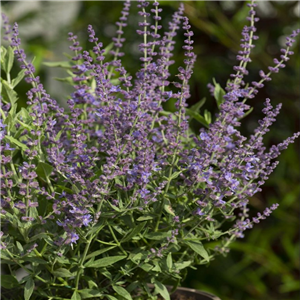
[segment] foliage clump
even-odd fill
[[[241,48],[237,56],[238,63],[224,91],[217,83],[209,86],[220,110],[213,122],[209,114],[201,115],[198,111],[203,101],[188,109],[185,101],[190,97],[189,83],[196,57],[193,51],[193,33],[187,17],[183,15],[183,4],[174,14],[168,30],[161,35],[159,2],[154,1],[152,9],[147,1],[138,1],[140,19],[138,34],[144,38],[139,47],[141,52],[141,69],[132,77],[122,65],[123,29],[126,25],[130,2],[124,4],[113,49],[109,53],[98,40],[92,26],[88,27],[89,40],[93,45],[91,51],[83,50],[75,34],[69,33],[70,48],[74,54],[70,62],[54,64],[64,66],[71,75],[74,91],[68,98],[68,109],[63,109],[46,91],[20,44],[17,23],[11,29],[4,15],[4,25],[10,46],[1,48],[1,65],[3,77],[1,81],[1,186],[2,192],[1,207],[1,257],[10,274],[2,275],[2,286],[6,289],[24,289],[24,299],[130,299],[135,298],[156,299],[157,294],[169,300],[169,293],[164,284],[179,285],[186,273],[187,268],[207,263],[220,253],[226,253],[231,242],[244,236],[244,231],[270,214],[279,205],[275,204],[251,219],[248,214],[248,199],[258,192],[278,163],[274,160],[300,133],[267,150],[263,143],[263,137],[278,115],[281,105],[273,108],[269,99],[265,100],[264,117],[250,138],[244,137],[239,130],[241,119],[252,110],[245,100],[253,98],[273,73],[277,73],[293,53],[290,49],[300,31],[295,31],[287,39],[286,47],[267,73],[260,71],[260,81],[246,84],[244,80],[256,36],[255,3],[249,4],[249,26],[245,26],[242,33]],[[173,38],[180,27],[184,30],[185,59],[177,74],[178,82],[169,82],[169,67],[172,63]],[[27,107],[17,110],[18,96],[14,88],[23,79],[33,87],[27,92]],[[162,103],[175,98],[177,112],[171,113],[163,110]],[[21,63],[21,72],[14,78],[10,78],[14,57]],[[200,134],[193,132],[189,125],[191,117],[203,124]],[[28,274],[18,282],[15,276],[20,267]],[[154,285],[153,290],[148,287],[150,283]]]

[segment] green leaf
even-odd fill
[[[19,252],[22,253],[23,253],[24,250],[23,247],[20,242],[16,241],[16,245],[18,249]]]
[[[129,294],[127,290],[120,286],[114,285],[112,287],[115,291],[118,294],[124,298],[128,300],[132,300],[132,298],[130,294]]]
[[[122,256],[113,256],[107,257],[97,260],[93,262],[88,262],[88,263],[84,265],[86,268],[99,268],[109,266],[117,262],[118,261],[122,260],[127,257],[124,255]]]
[[[34,280],[30,277],[29,277],[25,284],[24,295],[24,300],[29,300],[31,297],[34,290],[35,285]]]
[[[23,257],[22,256],[21,261],[28,262],[26,261],[33,262],[39,264],[47,264],[47,262],[41,258],[37,257]]]
[[[237,119],[240,120],[246,117],[247,116],[253,111],[253,107],[252,107],[246,112],[245,112],[243,116]]]
[[[205,110],[204,113],[204,118],[209,125],[211,122],[211,113],[207,110]]]
[[[145,255],[141,252],[136,254],[132,253],[131,253],[129,257],[133,263],[134,262],[135,264],[139,264],[141,259],[144,257],[145,259]]]
[[[10,256],[5,253],[3,249],[1,252],[0,250],[0,259],[3,260],[3,259],[7,260],[11,260]]]
[[[178,177],[182,172],[183,171],[176,171],[178,172],[174,172],[169,179],[170,181]]]
[[[58,185],[55,186],[59,188],[63,191],[65,191],[69,194],[73,194],[74,193],[73,190],[64,186]]]
[[[162,271],[160,266],[158,262],[158,261],[155,260],[153,263],[154,265],[154,269],[153,267],[152,271],[159,272],[160,273]]]
[[[7,49],[7,51],[3,60],[3,64],[2,69],[6,72],[4,73],[9,74],[13,65],[14,59],[14,53],[13,49],[9,46]]]
[[[0,57],[1,65],[1,69],[2,69],[4,70],[6,58],[7,51],[5,47],[3,46],[1,46],[1,53]]]
[[[154,284],[155,287],[155,291],[161,295],[164,299],[165,300],[170,300],[170,295],[167,289],[161,282],[157,281],[155,281]]]
[[[55,77],[54,79],[61,82],[65,82],[70,84],[72,85],[74,84],[73,77],[69,76],[67,77],[61,78]]]
[[[19,111],[17,115],[18,119],[20,117],[21,120],[27,123],[27,122],[31,122],[32,121],[32,117],[29,114],[28,110],[26,108],[22,107],[20,111]]]
[[[4,121],[3,123],[7,125],[7,129],[10,131],[14,126],[13,118],[12,118],[10,113],[8,113],[6,117],[4,116],[4,118],[2,114],[1,117],[2,121]],[[1,115],[2,113],[3,111],[3,114],[4,114],[3,110],[1,108]]]
[[[192,261],[182,261],[184,262],[179,262],[174,264],[174,268],[177,270],[185,269],[185,268],[189,267],[192,263]]]
[[[81,300],[82,299],[78,291],[74,291],[73,296],[72,294],[71,300]]]
[[[208,261],[209,261],[209,256],[207,252],[204,247],[200,241],[185,241],[186,244],[195,252]]]
[[[0,110],[1,116],[3,121],[5,121],[6,117],[4,113],[3,109],[0,108]],[[1,93],[1,88],[0,90],[0,95]],[[0,85],[1,87],[1,82]]]
[[[143,229],[145,226],[147,222],[145,222],[138,224],[139,225],[133,227],[132,231],[121,240],[121,243],[124,242],[131,240],[134,236],[138,235]]]
[[[42,63],[46,66],[51,67],[59,67],[64,68],[71,69],[73,65],[70,62],[66,61],[61,61],[59,62],[46,62]]]
[[[112,85],[119,85],[121,83],[119,79],[115,78],[116,79],[111,79],[110,82]],[[126,73],[129,74],[126,76],[130,75],[130,73]]]
[[[32,242],[39,239],[43,239],[41,240],[48,239],[49,237],[49,235],[43,232],[42,232],[38,234],[33,236],[29,239],[29,242]]]
[[[37,166],[36,171],[37,175],[45,181],[47,181],[52,172],[53,168],[52,166],[48,164],[43,162],[39,162]]]
[[[221,87],[220,84],[219,84],[215,82],[214,96],[217,103],[218,108],[220,108],[220,105],[226,100],[223,98],[226,93]]]
[[[2,91],[4,98],[7,98],[11,105],[12,106],[17,102],[18,98],[17,94],[9,85],[6,81],[1,78],[1,82],[4,88]]]
[[[14,276],[10,275],[2,275],[1,273],[1,287],[3,287],[7,289],[11,289],[19,286],[19,284],[17,280]]]
[[[26,128],[26,129],[31,131],[32,129],[33,131],[33,127],[29,126],[31,125],[26,124],[19,120],[16,121],[21,125],[22,125],[22,127]]]
[[[171,231],[167,231],[169,232],[154,232],[146,234],[146,239],[155,240],[160,240],[168,238],[166,237],[171,237],[172,235]]]
[[[109,295],[104,295],[107,299],[112,300],[119,300],[113,296]]]
[[[116,247],[117,246],[111,246],[100,250],[98,250],[94,252],[93,252],[85,257],[87,258],[85,259],[89,259],[93,257],[97,256],[110,250]]]
[[[164,208],[166,212],[174,216],[175,216],[175,214],[171,206],[172,205],[166,205],[168,204],[164,205]]]
[[[139,266],[139,267],[145,271],[148,272],[152,269],[153,269],[153,266],[147,263],[145,263]]]
[[[25,150],[29,148],[24,144],[20,142],[11,136],[5,136],[5,139],[8,139],[9,141],[17,146],[18,146],[23,150]]]
[[[25,70],[23,70],[25,69],[21,70],[18,74],[12,81],[11,85],[13,88],[17,86],[21,80],[25,77]]]
[[[140,217],[137,219],[135,220],[140,222],[141,221],[151,220],[155,218],[155,216],[153,215],[148,214],[148,216],[146,213],[145,215]]]
[[[104,49],[105,50],[103,54],[104,56],[108,54],[111,49],[113,48],[114,44],[115,43],[111,43],[107,45]]]
[[[70,271],[64,268],[60,268],[58,269],[57,269],[53,271],[53,275],[57,277],[72,277],[73,275]]]
[[[200,113],[194,111],[190,109],[186,109],[186,114],[188,115],[197,121],[201,124],[208,128],[209,127],[209,123],[205,120],[205,118],[199,114]]]
[[[78,291],[81,295],[82,298],[84,299],[97,297],[101,297],[104,295],[101,292],[95,289],[83,289]]]
[[[169,115],[174,113],[170,111],[169,111],[161,110],[163,111],[159,111],[159,115],[160,114],[164,116],[169,116]]]
[[[89,289],[93,289],[97,288],[96,289],[98,288],[98,284],[93,280],[95,279],[88,276],[82,276],[82,279],[86,281],[88,283]]]
[[[206,98],[204,98],[202,99],[195,104],[190,107],[189,109],[196,112],[199,112],[200,108],[205,104],[206,100]]]
[[[169,270],[172,270],[173,264],[172,258],[172,254],[170,251],[167,257],[166,263]]]

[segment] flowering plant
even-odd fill
[[[21,47],[17,23],[11,29],[4,15],[5,39],[10,40],[10,46],[1,48],[1,132],[1,192],[1,258],[9,273],[1,276],[4,300],[12,297],[12,290],[25,292],[21,299],[156,299],[160,296],[167,300],[170,296],[165,284],[177,287],[185,276],[187,268],[207,263],[220,253],[226,253],[230,244],[237,238],[243,237],[243,232],[269,215],[278,205],[274,205],[251,219],[248,214],[248,198],[255,194],[277,165],[276,158],[300,133],[296,134],[268,150],[263,146],[263,137],[279,112],[281,105],[273,108],[268,98],[263,109],[265,116],[249,139],[239,132],[240,120],[251,110],[246,100],[253,98],[266,81],[271,80],[270,75],[279,71],[292,53],[290,49],[300,31],[294,31],[287,39],[286,47],[267,73],[260,71],[260,80],[247,85],[244,81],[256,31],[255,3],[249,3],[249,26],[245,26],[242,33],[242,48],[237,57],[238,63],[224,91],[217,83],[208,86],[218,105],[220,112],[212,123],[209,114],[201,115],[199,111],[203,101],[188,109],[186,101],[189,97],[189,83],[196,57],[194,53],[191,27],[183,12],[183,4],[174,14],[167,33],[160,34],[160,10],[158,1],[153,2],[153,8],[147,1],[139,1],[140,29],[136,32],[144,38],[140,46],[142,67],[133,78],[121,64],[123,35],[130,5],[128,0],[124,5],[110,60],[108,52],[98,40],[92,27],[88,27],[89,41],[93,44],[92,51],[83,51],[75,35],[69,33],[70,49],[75,53],[70,62],[53,64],[65,67],[71,76],[74,89],[67,102],[68,108],[64,109],[47,93]],[[178,82],[169,82],[174,37],[180,25],[185,32],[184,46],[185,54],[184,66],[178,69]],[[33,86],[27,93],[27,108],[17,109],[18,96],[14,88],[23,79]],[[172,113],[162,110],[162,103],[176,98],[176,112]],[[198,134],[189,128],[188,118],[194,118],[204,126]],[[11,73],[14,57],[21,63],[21,72],[13,79]],[[18,281],[15,274],[21,269],[27,273]]]

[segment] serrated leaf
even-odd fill
[[[57,269],[53,271],[53,275],[57,277],[72,277],[73,275],[70,271],[64,268],[60,268],[58,269]]]
[[[155,281],[154,284],[155,287],[155,291],[161,295],[164,299],[165,300],[170,300],[170,295],[167,289],[161,282],[157,281]]]
[[[32,117],[29,114],[28,110],[26,108],[22,107],[20,111],[18,112],[17,117],[21,119],[21,121],[27,122],[31,122],[32,121]]]
[[[19,284],[17,280],[14,276],[10,275],[5,275],[1,274],[1,287],[3,287],[7,289],[11,289],[19,286]],[[3,252],[2,250],[1,252]]]
[[[29,148],[24,144],[20,142],[11,136],[5,136],[5,139],[7,139],[12,143],[19,147],[23,150],[25,150]]]
[[[10,111],[7,115],[6,120],[5,118],[4,124],[6,124],[9,131],[10,131],[15,127],[15,123],[11,113]]]
[[[21,125],[22,125],[23,128],[27,128],[26,129],[31,131],[32,129],[33,131],[33,127],[29,126],[31,125],[26,124],[19,120],[16,121]]]
[[[209,261],[209,256],[206,250],[200,241],[185,241],[186,244],[195,252],[208,261]]]
[[[122,256],[115,256],[107,257],[97,260],[93,262],[88,262],[88,263],[84,265],[86,268],[99,268],[113,265],[115,263],[127,257],[124,255]]]
[[[5,96],[10,103],[12,107],[16,102],[17,102],[18,98],[17,94],[9,85],[6,81],[1,78],[1,81],[2,85],[4,88],[2,91],[4,98]]]
[[[3,69],[5,64],[6,57],[7,51],[5,47],[3,46],[1,46],[1,57],[0,55],[1,63],[1,69]]]
[[[16,87],[25,76],[25,71],[24,69],[20,71],[16,77],[12,80],[11,84],[13,88]]]
[[[122,239],[121,242],[125,242],[130,240],[135,236],[139,234],[143,229],[145,226],[147,222],[142,222],[144,223],[141,223],[136,226],[135,225],[131,232]]]
[[[132,300],[132,298],[130,294],[129,294],[127,290],[120,286],[114,285],[112,287],[115,291],[118,294],[124,298],[128,300]]]
[[[35,285],[34,280],[30,277],[29,277],[25,284],[24,295],[24,300],[29,300],[31,297],[34,290]]]
[[[45,181],[47,181],[52,172],[53,168],[52,166],[48,164],[43,162],[39,162],[37,166],[36,171],[37,175]]]
[[[0,106],[0,117],[2,122],[5,122],[6,118],[6,114]],[[4,101],[3,101],[2,105],[5,105]],[[3,100],[2,98],[1,100]]]

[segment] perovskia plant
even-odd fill
[[[48,94],[21,46],[17,23],[12,28],[3,14],[5,36],[10,45],[1,47],[1,194],[1,258],[8,274],[2,274],[3,299],[58,299],[156,299],[160,295],[166,300],[171,299],[166,284],[176,289],[184,278],[188,268],[208,263],[218,254],[225,254],[233,240],[244,237],[244,231],[269,216],[278,204],[273,205],[254,217],[248,215],[248,199],[258,192],[278,163],[275,158],[300,135],[296,133],[281,143],[266,150],[262,138],[278,115],[281,105],[273,107],[269,99],[265,100],[264,117],[250,138],[244,137],[239,130],[241,119],[252,109],[245,101],[254,97],[273,73],[277,73],[293,53],[291,48],[300,30],[296,30],[289,36],[281,55],[267,71],[259,71],[259,81],[246,84],[244,80],[254,43],[257,19],[253,0],[249,5],[248,26],[243,27],[241,49],[237,56],[238,63],[224,91],[218,84],[208,86],[221,109],[213,121],[198,112],[201,102],[188,109],[186,101],[190,96],[189,83],[196,57],[193,51],[192,31],[182,3],[174,14],[166,32],[162,33],[159,2],[138,1],[140,20],[137,34],[141,36],[141,69],[132,77],[122,65],[123,29],[126,25],[130,4],[126,1],[118,25],[117,37],[113,39],[115,49],[107,52],[96,36],[92,26],[87,26],[91,50],[83,50],[75,34],[69,33],[70,48],[74,53],[70,62],[64,65],[71,75],[75,91],[67,98],[68,109],[64,109]],[[185,59],[177,74],[178,82],[169,82],[175,34],[180,27],[184,30]],[[17,109],[18,96],[14,88],[22,79],[31,84],[26,108]],[[188,118],[194,118],[204,126],[198,134],[189,129]],[[172,113],[162,110],[162,103],[176,98],[176,112]],[[11,74],[14,58],[20,62],[22,71],[13,79]],[[19,282],[16,278],[16,272],[22,268],[27,274]]]

